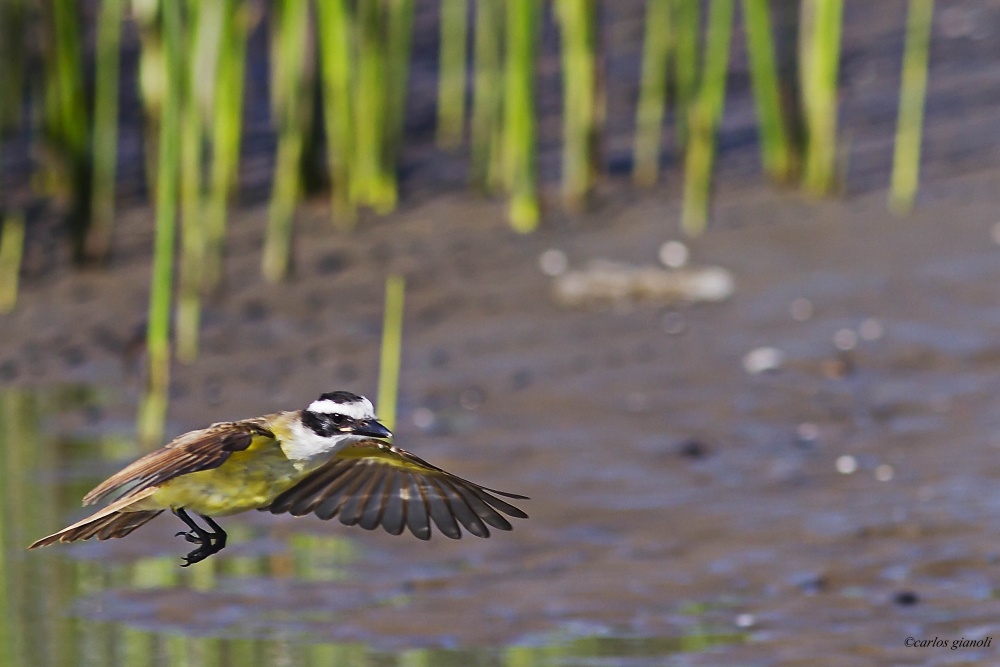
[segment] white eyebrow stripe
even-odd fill
[[[339,403],[329,400],[317,400],[312,402],[307,409],[309,411],[324,414],[341,414],[354,419],[369,419],[374,418],[374,409],[371,403],[368,399],[362,397],[361,400],[349,403]]]

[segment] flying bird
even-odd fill
[[[388,534],[399,535],[406,529],[423,541],[431,538],[431,520],[446,537],[460,539],[462,526],[472,535],[487,538],[491,528],[508,531],[513,527],[503,515],[527,519],[525,512],[498,497],[527,501],[525,496],[501,492],[475,484],[434,466],[382,439],[391,437],[390,431],[377,421],[369,399],[343,390],[323,394],[304,410],[283,412],[246,420],[219,423],[180,436],[162,448],[144,456],[98,485],[82,499],[85,506],[114,496],[116,500],[90,516],[32,544],[29,549],[65,542],[123,537],[168,510],[186,524],[187,530],[176,534],[198,546],[183,558],[182,567],[199,562],[225,548],[227,534],[214,519],[254,509],[299,517],[311,513],[326,521],[338,516],[341,523],[372,530],[381,525]],[[201,518],[208,528],[197,523],[192,514]]]

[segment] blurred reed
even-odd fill
[[[182,237],[179,287],[177,299],[176,340],[178,360],[191,364],[197,356],[201,309],[201,296],[205,288],[205,261],[208,254],[208,200],[205,187],[205,141],[210,123],[217,114],[216,94],[220,71],[221,50],[226,34],[227,22],[232,24],[232,18],[227,18],[226,13],[233,13],[233,3],[228,0],[188,0],[185,49],[188,59],[184,66],[186,77],[183,83],[181,157],[181,221]],[[233,156],[231,146],[223,146],[223,153],[215,158],[224,163],[226,172],[218,178],[231,178]],[[223,103],[227,112],[234,102],[227,98]],[[231,185],[227,182],[222,185],[226,193]],[[223,196],[223,221],[226,201]]]
[[[302,193],[301,166],[305,130],[309,124],[311,86],[308,53],[309,3],[299,0],[278,0],[274,5],[274,23],[272,35],[272,57],[271,84],[272,112],[278,135],[278,143],[271,197],[268,213],[268,224],[262,259],[262,274],[268,282],[282,281],[289,273],[291,258],[292,224],[296,206]]]
[[[402,276],[392,275],[386,280],[385,302],[378,388],[376,407],[380,421],[390,430],[394,429],[396,417],[401,355],[405,281]]]
[[[635,183],[641,186],[652,186],[658,181],[659,169],[662,125],[667,101],[667,86],[669,59],[674,38],[671,22],[671,10],[674,0],[647,0],[640,87],[636,115],[636,126],[633,148],[634,166],[632,176]]]
[[[473,106],[471,124],[471,182],[483,191],[492,192],[499,190],[503,184],[503,81],[504,0],[477,0],[475,14]]]
[[[799,56],[800,89],[805,127],[805,149],[802,185],[807,192],[816,195],[827,195],[835,185],[837,149],[837,96],[843,5],[843,0],[801,0]]]
[[[33,109],[32,156],[41,156],[30,185],[64,203],[75,257],[107,258],[113,232],[119,125],[120,67],[123,21],[135,22],[140,40],[138,84],[143,114],[147,186],[158,210],[158,238],[166,232],[167,201],[179,196],[158,197],[158,187],[180,180],[181,244],[177,317],[177,357],[188,362],[196,356],[202,295],[221,285],[227,206],[238,182],[248,38],[254,15],[266,15],[271,31],[272,118],[278,139],[262,271],[268,281],[280,280],[290,272],[294,212],[301,198],[317,128],[312,94],[319,89],[330,179],[332,216],[338,227],[350,227],[360,206],[384,214],[394,209],[398,197],[396,169],[406,115],[415,0],[276,0],[269,4],[248,0],[180,0],[180,63],[170,64],[166,38],[167,4],[159,0],[97,0],[91,9],[72,0],[1,0],[0,5],[0,131],[19,130],[24,109]],[[541,218],[537,169],[536,68],[544,3],[528,0],[441,0],[437,141],[443,148],[459,147],[465,132],[469,10],[475,11],[471,123],[471,182],[483,191],[508,195],[510,223],[519,232],[532,232]],[[642,70],[633,147],[635,184],[652,185],[658,180],[664,118],[669,109],[675,117],[673,145],[684,150],[683,227],[697,234],[707,223],[717,133],[724,105],[733,1],[646,0]],[[773,181],[792,182],[817,195],[833,192],[838,176],[837,97],[843,0],[799,0],[796,107],[782,106],[772,9],[767,0],[743,0],[742,5],[763,169]],[[604,109],[597,0],[553,0],[562,64],[562,197],[569,209],[582,209],[598,175]],[[900,214],[913,206],[918,180],[932,0],[910,0],[890,203]],[[160,179],[162,128],[169,104],[177,104],[176,175]],[[151,290],[157,309],[169,301],[171,275],[162,266],[174,255],[158,245],[154,283]],[[169,92],[173,76],[181,77],[179,100]],[[150,337],[170,318],[151,322]],[[96,39],[90,44],[90,19],[96,23]]]
[[[94,104],[94,118],[92,134],[93,181],[92,185],[90,223],[86,241],[86,254],[89,259],[102,263],[106,261],[110,247],[115,210],[115,190],[117,169],[119,76],[121,29],[124,0],[101,0],[97,29]]]
[[[468,15],[468,0],[440,0],[440,32],[437,143],[439,147],[446,149],[455,149],[462,143],[465,120],[466,72],[466,50]]]
[[[68,204],[70,238],[75,259],[84,259],[85,239],[90,217],[91,164],[89,147],[90,131],[84,88],[79,3],[74,0],[48,0],[38,3],[42,18],[42,51],[45,74],[44,78],[43,125],[45,150],[48,158],[46,179],[51,190]]]
[[[319,41],[319,54],[322,83],[322,96],[331,188],[331,207],[335,226],[348,227],[353,224],[355,213],[351,183],[355,153],[353,131],[354,125],[353,110],[351,102],[353,91],[354,54],[352,48],[354,25],[349,0],[316,0],[317,26]]]
[[[754,99],[758,122],[762,166],[767,174],[777,183],[787,182],[792,176],[795,160],[793,147],[781,106],[778,74],[768,0],[743,0],[743,14]]]
[[[688,133],[689,109],[697,94],[699,77],[699,57],[698,53],[701,31],[701,0],[673,0],[674,10],[674,19],[672,23],[674,39],[675,101],[676,108],[675,119],[675,141],[679,147],[684,147],[687,141]]]
[[[0,314],[12,311],[16,305],[23,252],[25,233],[25,226],[23,214],[19,212],[11,212],[4,216],[0,230]]]
[[[395,208],[397,198],[396,165],[403,136],[409,75],[409,68],[415,5],[415,0],[388,0],[386,23],[386,124],[383,151],[383,169],[387,183],[386,198],[372,205],[377,212],[387,213]]]
[[[246,0],[222,0],[220,35],[212,101],[211,120],[212,155],[207,200],[205,206],[205,259],[203,271],[203,286],[205,291],[210,292],[218,288],[222,280],[224,247],[228,203],[238,183],[238,178],[243,106],[246,51],[250,19]]]
[[[210,0],[187,0],[182,52],[186,57],[182,67],[183,74],[181,108],[180,179],[180,257],[175,326],[177,360],[187,363],[193,362],[197,355],[197,351],[204,244],[202,200],[202,159],[203,123],[196,94],[198,77],[210,77],[213,71],[204,69],[201,61],[205,59],[206,40],[202,38],[203,25],[211,22],[212,10],[219,2]]]
[[[562,194],[565,205],[572,210],[581,210],[597,176],[597,148],[599,123],[603,113],[601,95],[598,86],[597,0],[555,0],[555,15],[560,26],[563,75],[563,131]]]
[[[146,181],[149,199],[154,200],[156,196],[159,132],[160,123],[167,84],[167,78],[162,29],[161,0],[132,0],[131,7],[132,16],[138,26],[140,45],[138,75],[138,90],[143,109],[144,161]]]
[[[394,173],[385,163],[388,118],[386,84],[390,80],[387,74],[387,54],[385,30],[386,10],[380,0],[357,0],[357,82],[354,95],[355,107],[355,142],[354,171],[351,182],[353,200],[358,204],[370,206],[380,212],[388,212],[395,206],[396,196]],[[407,0],[394,0],[393,7],[398,9],[399,3]]]
[[[510,194],[509,218],[512,226],[518,233],[527,233],[536,230],[540,215],[536,178],[535,151],[536,147],[535,64],[541,5],[534,0],[508,0],[506,4],[506,54],[504,100],[504,167],[505,185]]]
[[[900,92],[899,108],[889,202],[890,209],[901,215],[908,213],[912,208],[918,186],[924,104],[926,92],[929,50],[934,0],[909,0]]]
[[[705,46],[704,69],[697,99],[690,107],[688,114],[688,141],[686,149],[683,198],[681,216],[681,228],[689,235],[702,234],[708,222],[708,203],[711,186],[711,177],[715,154],[717,128],[723,113],[735,0],[711,0],[708,22],[708,32]]]
[[[159,444],[163,435],[169,393],[170,349],[169,337],[176,219],[180,164],[179,145],[181,138],[181,104],[184,77],[182,57],[182,2],[165,2],[162,6],[166,85],[163,101],[158,156],[156,198],[156,231],[154,247],[150,303],[147,330],[148,378],[146,391],[140,409],[137,428],[140,441],[147,446]]]

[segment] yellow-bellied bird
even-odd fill
[[[168,509],[190,528],[179,534],[198,547],[185,557],[183,567],[201,561],[226,547],[226,532],[212,519],[253,509],[300,516],[312,513],[325,520],[338,516],[344,525],[358,525],[370,531],[380,525],[389,533],[397,536],[406,528],[423,541],[431,537],[431,519],[445,536],[457,540],[461,535],[460,524],[476,537],[490,537],[489,527],[511,531],[511,524],[500,514],[527,519],[526,513],[496,496],[526,500],[523,496],[488,489],[451,474],[381,439],[392,435],[376,418],[370,400],[342,390],[323,394],[306,409],[217,424],[182,435],[164,447],[141,458],[97,486],[84,497],[85,506],[114,495],[118,498],[100,511],[31,545],[31,549],[60,542],[124,537]],[[200,516],[209,528],[198,525],[189,512]]]

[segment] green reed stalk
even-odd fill
[[[86,242],[86,254],[90,258],[103,263],[109,254],[115,210],[115,189],[117,169],[118,99],[121,25],[124,0],[101,0],[97,31],[94,121],[92,144],[93,162],[93,177],[91,201],[91,223]]]
[[[46,93],[45,108],[48,126],[65,150],[71,151],[73,157],[86,154],[88,137],[87,116],[84,98],[82,58],[78,6],[74,0],[51,0],[51,28],[53,41],[46,76]]]
[[[930,39],[934,0],[909,0],[906,36],[904,51],[902,76],[889,205],[890,209],[900,215],[908,213],[912,208],[918,186],[924,109],[926,90]]]
[[[386,90],[385,135],[382,156],[384,177],[388,185],[385,198],[375,210],[381,212],[389,212],[395,207],[397,198],[396,167],[398,153],[401,147],[404,128],[409,72],[409,65],[415,9],[415,0],[389,0],[386,13],[385,69],[387,85]]]
[[[355,217],[354,205],[351,199],[351,164],[354,153],[353,140],[352,77],[354,65],[351,46],[353,30],[353,24],[349,3],[345,0],[316,0],[324,115],[331,186],[332,214],[335,226],[348,227],[352,225]]]
[[[401,275],[391,275],[386,282],[385,306],[377,400],[377,409],[380,420],[391,431],[395,427],[401,357],[403,316],[405,281]]]
[[[641,78],[633,151],[634,160],[633,181],[639,186],[652,186],[658,181],[662,125],[666,105],[668,68],[672,41],[671,6],[674,0],[647,0]]]
[[[507,40],[504,122],[504,153],[505,181],[511,197],[509,215],[512,228],[521,233],[528,233],[537,228],[540,215],[536,179],[535,153],[536,131],[534,78],[540,5],[536,0],[507,0],[506,36]]]
[[[494,191],[503,186],[503,154],[502,150],[503,132],[503,38],[504,0],[477,0],[475,17],[474,68],[474,91],[471,127],[471,142],[472,182],[485,191]]]
[[[705,65],[702,82],[698,97],[689,114],[689,139],[685,158],[684,191],[681,218],[682,229],[689,235],[699,235],[705,230],[708,217],[708,201],[711,188],[711,177],[715,152],[716,132],[723,113],[735,0],[712,0],[709,12],[707,37],[705,47]]]
[[[181,43],[182,39],[182,8],[179,2],[166,2],[162,6],[166,85],[163,101],[158,156],[156,195],[156,222],[150,303],[147,332],[147,350],[149,366],[148,385],[140,410],[138,425],[138,436],[145,445],[154,445],[162,439],[169,395],[170,355],[169,333],[179,172],[179,145],[181,138],[180,118],[183,76]]]
[[[675,104],[676,108],[675,119],[675,141],[679,147],[685,146],[687,141],[689,113],[698,91],[699,72],[698,53],[701,28],[700,0],[674,0],[674,19],[673,23],[674,33]]]
[[[180,176],[181,251],[175,328],[177,357],[182,363],[191,363],[197,358],[205,243],[204,218],[202,186],[204,123],[199,103],[206,97],[211,97],[211,86],[218,45],[217,34],[221,20],[219,0],[196,0],[188,2],[185,51],[189,58],[187,63],[181,114]]]
[[[15,308],[18,292],[19,276],[21,267],[25,234],[25,227],[23,213],[7,213],[0,229],[0,313],[11,312]]]
[[[233,9],[227,0],[190,0],[188,6],[189,23],[187,48],[190,58],[188,65],[182,123],[181,158],[182,169],[181,188],[182,250],[176,328],[178,360],[189,364],[197,357],[201,309],[201,297],[204,287],[204,266],[207,253],[206,204],[203,182],[204,142],[206,127],[214,111],[221,48],[225,30],[226,12]]]
[[[768,0],[743,0],[744,20],[751,76],[760,137],[761,159],[765,172],[776,182],[785,182],[790,178],[793,162],[792,144],[788,134],[787,124],[782,114],[778,76]]]
[[[467,0],[440,0],[440,37],[437,142],[438,146],[445,149],[454,149],[461,145],[464,131],[466,82],[466,50],[468,7]]]
[[[140,2],[132,1],[132,15],[139,27],[140,51],[138,74],[138,86],[143,109],[144,156],[146,181],[150,199],[156,199],[155,189],[157,181],[156,170],[158,162],[158,143],[160,139],[160,125],[166,89],[166,70],[160,10],[161,0],[145,0]]]
[[[42,8],[49,40],[45,50],[44,113],[47,142],[59,157],[61,174],[55,174],[71,204],[71,238],[75,259],[83,259],[86,233],[90,216],[90,194],[89,123],[83,87],[83,72],[78,3],[74,0],[49,0]]]
[[[309,22],[309,4],[300,0],[281,0],[276,5],[275,28],[272,45],[272,103],[278,131],[278,143],[267,230],[262,261],[262,273],[268,282],[277,282],[284,279],[289,271],[291,255],[292,222],[302,188],[300,171],[307,115],[309,110],[307,76],[305,72]]]
[[[224,0],[220,42],[211,123],[212,156],[209,189],[205,212],[205,260],[203,274],[203,288],[209,292],[217,289],[222,280],[224,244],[228,203],[238,181],[246,54],[248,31],[248,10],[243,0]]]
[[[355,95],[355,147],[354,170],[352,177],[352,199],[358,204],[371,206],[379,210],[390,210],[395,202],[395,190],[384,169],[384,145],[387,125],[385,47],[382,27],[384,18],[380,0],[359,0],[357,8],[358,56]]]
[[[803,0],[800,27],[800,83],[806,135],[803,187],[815,196],[829,193],[835,182],[837,149],[837,91],[843,7],[843,0]]]
[[[571,209],[581,209],[596,178],[596,153],[598,106],[597,75],[597,28],[595,0],[557,0],[555,6],[556,15],[561,28],[561,44],[564,86],[564,132],[562,193],[565,205]]]

